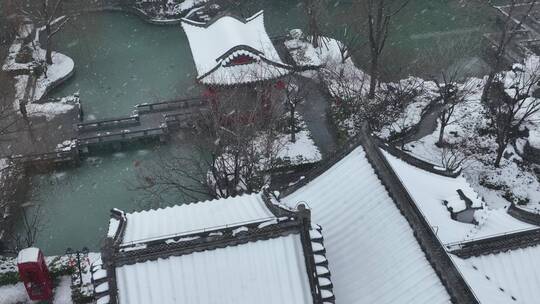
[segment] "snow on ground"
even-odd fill
[[[321,154],[318,148],[315,144],[313,140],[310,136],[310,133],[307,129],[299,131],[296,135],[296,141],[291,143],[290,139],[290,135],[286,134],[277,140],[282,143],[283,147],[278,153],[278,157],[282,159],[289,159],[293,165],[297,165],[305,163],[311,163],[320,161],[322,158]]]
[[[364,118],[357,113],[359,108],[371,108],[368,104],[376,102],[367,99],[370,77],[356,66],[350,57],[346,57],[342,43],[332,38],[322,37],[320,46],[316,48],[304,38],[301,30],[294,30],[290,32],[293,39],[284,42],[297,65],[319,67],[318,73],[304,76],[318,76],[322,81],[330,95],[335,101],[332,105],[333,116],[339,129],[351,137],[356,135],[356,129]],[[436,97],[436,86],[434,82],[428,81],[415,77],[410,77],[394,83],[381,83],[378,90],[386,90],[390,88],[413,88],[418,91],[419,95],[407,104],[404,109],[395,120],[382,128],[377,135],[386,139],[394,134],[407,131],[419,123],[425,110]]]
[[[346,100],[358,95],[367,93],[367,85],[370,79],[368,75],[356,67],[354,63],[350,57],[343,59],[342,53],[343,45],[340,41],[326,37],[321,37],[321,41],[319,47],[315,48],[311,43],[307,42],[300,30],[291,30],[291,36],[296,38],[284,42],[297,65],[302,66],[309,66],[320,67],[319,71],[319,75],[325,84],[330,94],[335,98]]]
[[[67,56],[57,52],[53,52],[52,55],[53,64],[48,66],[46,74],[40,76],[37,81],[35,90],[34,95],[34,100],[39,100],[46,94],[47,90],[57,82],[62,79],[69,76],[72,72],[74,68],[74,63],[72,59]],[[39,54],[37,58],[45,58],[45,50],[38,48]]]
[[[258,134],[255,139],[251,142],[251,146],[255,148],[259,158],[254,161],[256,170],[261,173],[273,169],[282,169],[288,166],[294,166],[319,162],[322,158],[320,151],[311,137],[311,134],[302,116],[298,112],[295,116],[297,123],[296,142],[291,142],[291,135],[285,132],[274,134],[270,137],[264,133]],[[216,163],[220,167],[222,171],[231,173],[235,171],[236,166],[234,156],[227,152],[220,155]],[[209,170],[207,175],[211,184],[215,183],[213,176]],[[243,184],[238,185],[238,190],[246,190]],[[241,172],[241,175],[254,173],[249,170],[248,172]],[[287,114],[283,118],[288,121]],[[231,179],[235,175],[229,174]]]
[[[308,163],[312,163],[320,161],[322,158],[319,148],[315,145],[310,132],[305,123],[302,116],[297,113],[295,117],[297,118],[298,122],[297,128],[301,129],[295,134],[295,142],[291,142],[291,134],[279,134],[274,145],[278,148],[277,157],[280,159],[288,161],[292,165],[298,165]]]
[[[29,68],[29,64],[27,63],[18,63],[15,61],[16,57],[17,53],[18,54],[22,47],[22,42],[16,41],[10,46],[8,53],[8,55],[2,67],[3,71],[8,71],[25,70]]]
[[[514,150],[513,146],[508,147],[506,153],[511,156],[502,160],[501,168],[493,168],[496,146],[494,138],[489,136],[478,136],[478,129],[486,127],[488,122],[484,113],[484,107],[479,103],[483,85],[483,79],[469,79],[463,86],[473,90],[465,103],[457,107],[454,115],[456,122],[446,127],[445,133],[447,142],[460,145],[456,152],[436,147],[439,129],[421,140],[409,144],[406,148],[419,158],[444,166],[443,159],[454,153],[466,159],[463,165],[463,174],[476,192],[480,194],[491,208],[499,208],[508,206],[509,200],[522,204],[528,202],[527,207],[540,212],[540,183],[532,168],[521,164],[522,159]],[[298,66],[321,66],[318,74],[336,102],[332,104],[332,115],[339,131],[349,137],[354,137],[356,129],[364,119],[359,115],[358,106],[353,103],[363,103],[370,77],[356,67],[350,58],[342,61],[342,43],[333,39],[323,38],[324,43],[318,48],[314,48],[312,44],[302,37],[302,31],[294,30],[290,32],[293,39],[285,42]],[[395,83],[382,83],[380,88],[396,87],[415,81],[422,83],[422,92],[411,101],[394,121],[382,127],[376,134],[385,139],[394,134],[406,131],[419,124],[426,109],[436,97],[437,88],[435,83],[412,77]],[[540,58],[532,55],[522,64],[514,65],[514,70],[504,73],[504,80],[508,88],[518,77],[523,83],[533,78],[540,64]],[[527,141],[531,146],[540,148],[540,112],[526,126],[529,130],[529,138],[518,141],[520,149]]]
[[[154,21],[167,21],[176,20],[190,10],[203,4],[210,0],[166,0],[164,4],[163,1],[149,0],[141,0],[136,2],[136,7],[141,10],[146,14],[151,14]],[[148,4],[153,4],[157,6],[152,7],[148,7]]]
[[[397,118],[392,122],[382,127],[380,131],[376,132],[379,137],[386,139],[395,134],[399,134],[406,132],[420,123],[423,115],[428,107],[437,97],[437,85],[432,81],[426,81],[420,78],[410,76],[395,83],[383,83],[379,86],[383,89],[390,87],[415,88],[418,92],[418,96],[409,102]]]
[[[54,292],[54,296],[53,303],[56,304],[69,304],[73,303],[73,302],[71,298],[71,278],[68,276],[64,276],[60,278],[60,281]]]
[[[3,158],[0,158],[0,189],[2,189],[4,180],[3,178],[4,174],[3,174],[5,169],[9,167],[9,163],[7,159]],[[1,274],[1,270],[0,268],[0,272]]]
[[[447,126],[445,133],[445,140],[450,143],[459,146],[454,152],[464,159],[463,168],[463,173],[476,192],[482,197],[491,208],[499,208],[507,206],[512,199],[515,203],[528,203],[529,208],[540,210],[540,182],[530,167],[522,164],[522,159],[514,150],[513,146],[509,145],[506,151],[508,158],[503,158],[500,168],[494,168],[494,164],[496,144],[494,137],[487,135],[481,137],[478,133],[480,128],[485,128],[488,122],[485,116],[483,106],[480,102],[483,84],[480,79],[470,79],[477,83],[475,91],[470,95],[465,103],[458,105],[455,111],[456,123]],[[449,151],[434,146],[438,139],[439,127],[433,133],[419,140],[406,145],[406,149],[419,158],[442,165],[443,156],[447,155]]]
[[[74,108],[74,103],[79,101],[75,96],[71,96],[61,98],[59,102],[49,102],[40,104],[34,103],[28,104],[27,107],[28,114],[31,116],[45,116],[47,120],[53,119],[56,115],[66,113]]]
[[[190,10],[196,6],[200,5],[204,3],[208,2],[208,0],[185,0],[179,3],[173,0],[168,0],[168,5],[173,5],[173,11],[172,9],[173,14],[179,14],[187,11]]]
[[[47,120],[53,119],[56,115],[66,113],[72,109],[77,101],[77,98],[73,96],[63,97],[59,102],[51,102],[41,103],[31,102],[26,105],[26,109],[29,116],[45,116]],[[15,100],[13,106],[19,115],[22,115],[19,110],[19,103],[24,100],[25,92],[27,88],[29,77],[28,75],[20,75],[14,77],[16,81],[15,86],[16,91],[15,96]]]
[[[48,120],[52,119],[56,115],[64,113],[74,108],[73,102],[75,101],[72,97],[62,98],[59,102],[35,103],[42,98],[53,85],[70,75],[74,68],[74,63],[72,59],[60,53],[54,52],[52,54],[53,64],[48,66],[46,74],[41,75],[35,82],[35,88],[27,88],[31,79],[29,75],[20,75],[14,77],[16,81],[15,86],[16,91],[15,98],[13,105],[15,110],[20,114],[19,109],[20,102],[25,99],[26,94],[31,95],[29,102],[26,107],[29,116],[45,116]],[[15,43],[10,49],[10,53],[4,65],[4,70],[24,70],[30,73],[36,66],[35,62],[21,64],[15,62],[15,54],[21,49],[20,44]],[[35,60],[44,62],[46,51],[37,46],[32,54]]]
[[[9,165],[8,160],[3,158],[0,158],[0,172],[4,169],[8,167]]]
[[[32,303],[29,298],[24,287],[23,283],[18,283],[13,285],[0,286],[0,304],[9,304],[28,303]]]
[[[276,161],[285,163],[287,165],[298,165],[317,162],[321,160],[322,156],[319,149],[311,137],[311,134],[303,118],[300,114],[296,113],[295,117],[297,121],[297,126],[296,141],[292,143],[290,134],[285,132],[276,135],[270,139],[272,140],[271,144],[270,159],[263,158],[258,165],[259,169],[263,171],[268,170],[269,161]],[[254,146],[260,148],[259,154],[263,155],[269,152],[264,150],[269,147],[267,143],[271,141],[264,134],[260,134],[254,141]],[[287,121],[288,119],[288,114],[284,116]]]
[[[24,287],[23,283],[18,283],[14,285],[10,285],[0,286],[0,304],[12,304],[35,303],[29,300]],[[83,285],[80,290],[83,295],[91,295],[93,291],[91,280],[90,265],[95,262],[101,259],[100,253],[89,253],[87,258],[83,258],[81,263],[83,271]],[[54,292],[54,299],[53,304],[71,304],[71,278],[68,276],[61,276]],[[48,256],[46,259],[50,269],[57,268],[61,265],[65,266],[72,263],[69,256],[62,256],[59,260],[57,256]],[[0,261],[0,274],[8,272],[17,272],[16,262],[14,258],[2,258]],[[76,279],[75,284],[78,284],[78,278],[75,274]],[[75,259],[73,255],[71,259]]]
[[[23,283],[19,283],[12,285],[0,286],[0,304],[26,304],[37,303],[30,300],[24,287]],[[54,292],[54,296],[52,304],[72,304],[73,302],[71,298],[71,278],[68,276],[63,276],[59,279],[59,283]]]

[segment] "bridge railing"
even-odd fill
[[[136,106],[136,108],[139,114],[151,112],[157,112],[194,107],[200,107],[206,105],[206,99],[202,98],[193,98],[191,99],[184,99],[168,101],[153,103],[140,104]]]
[[[140,125],[140,119],[138,115],[128,117],[111,119],[103,120],[93,121],[82,123],[77,123],[77,131],[82,132],[89,132],[99,130],[117,128],[136,125]]]
[[[93,144],[105,143],[110,142],[120,142],[139,138],[148,137],[155,137],[167,133],[167,125],[163,125],[157,128],[152,128],[134,131],[126,130],[119,132],[109,133],[109,132],[88,137],[79,138],[79,145],[85,146]]]
[[[77,157],[78,151],[76,147],[68,151],[58,151],[52,152],[31,154],[21,155],[15,155],[10,157],[11,160],[18,162],[25,163],[46,162],[67,161],[75,159]]]
[[[182,128],[191,126],[193,122],[205,112],[204,110],[200,111],[196,111],[182,112],[169,113],[164,115],[164,120],[167,125],[172,128]]]

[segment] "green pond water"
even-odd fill
[[[172,98],[198,95],[201,89],[195,82],[195,70],[187,40],[180,26],[159,26],[147,24],[137,17],[122,13],[105,12],[82,15],[71,21],[69,27],[56,36],[55,49],[72,57],[76,64],[76,72],[73,78],[53,91],[51,96],[62,96],[79,91],[86,119],[95,119],[123,116],[131,112],[135,104]],[[104,151],[83,161],[80,167],[35,177],[32,184],[36,204],[42,204],[46,226],[39,236],[37,245],[48,254],[61,254],[67,247],[78,248],[85,246],[97,251],[100,241],[106,232],[110,209],[114,207],[129,211],[145,208],[147,204],[141,200],[141,193],[129,189],[129,185],[134,183],[136,168],[161,156],[177,153],[177,149],[189,150],[188,146],[173,143],[168,145],[148,144],[136,145],[125,151],[119,152]],[[480,41],[481,33],[491,29],[493,18],[485,7],[471,6],[464,8],[456,1],[428,0],[413,0],[395,20],[394,28],[385,53],[385,64],[388,68],[387,77],[398,78],[411,74],[425,74],[445,67],[449,60],[441,60],[439,65],[425,61],[426,53],[432,53],[437,49],[436,44],[466,35],[474,37],[469,48],[464,48],[456,59],[470,63],[474,74],[481,74],[485,67],[479,58],[481,54]],[[266,26],[271,35],[281,34],[290,29],[304,27],[305,19],[301,5],[289,0],[256,0],[243,4],[242,11],[246,16],[264,8]],[[333,36],[341,37],[345,24],[359,21],[361,15],[352,13],[350,9],[352,1],[336,1],[325,15],[323,27]],[[361,46],[355,53],[355,60],[361,68],[367,66],[367,50]],[[180,197],[171,197],[166,204],[180,204],[188,199]]]

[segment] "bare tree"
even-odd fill
[[[506,79],[501,79],[493,83],[490,92],[490,102],[487,107],[488,116],[494,129],[497,146],[496,152],[495,167],[499,167],[504,152],[509,143],[518,136],[519,131],[524,124],[531,121],[540,110],[540,99],[532,97],[532,93],[538,88],[538,84],[540,80],[540,66],[536,66],[529,70],[523,70],[519,69],[509,72],[504,75]],[[505,87],[505,83],[511,82],[510,86]]]
[[[377,84],[378,86],[380,67],[380,60],[389,35],[390,26],[392,18],[396,15],[408,4],[409,0],[364,0],[360,2],[364,5],[362,9],[367,16],[367,34],[369,43],[370,55],[370,65],[369,69],[371,78],[370,83],[369,98],[374,98]]]
[[[21,207],[21,223],[19,231],[13,231],[9,237],[10,245],[10,250],[15,253],[22,249],[34,246],[38,239],[39,235],[45,227],[44,215],[44,211],[41,206],[41,204],[33,204]]]
[[[451,145],[446,145],[442,148],[441,153],[441,163],[442,167],[450,171],[455,171],[461,168],[463,164],[467,161],[467,157],[463,150],[463,146],[460,144],[453,144]]]
[[[440,127],[439,132],[439,137],[436,145],[440,147],[444,146],[444,136],[446,127],[456,122],[461,117],[455,117],[455,113],[456,107],[465,102],[474,90],[474,82],[466,79],[468,68],[468,63],[461,60],[464,56],[463,52],[471,42],[472,36],[465,36],[449,41],[435,41],[435,49],[425,56],[427,62],[435,66],[444,66],[444,68],[430,76],[430,80],[434,82],[437,88],[437,101],[441,107],[437,114]]]
[[[501,30],[498,37],[495,38],[494,45],[493,63],[491,72],[488,75],[482,94],[481,101],[485,103],[488,102],[488,98],[494,81],[495,81],[497,75],[503,67],[507,48],[516,36],[529,16],[536,4],[538,0],[529,0],[523,1],[515,0],[511,0],[510,4],[508,4]],[[495,7],[491,0],[487,0],[490,6]],[[520,12],[520,8],[524,8],[524,11]]]
[[[242,193],[258,191],[267,181],[268,171],[277,165],[277,156],[279,149],[276,145],[276,133],[278,118],[283,112],[283,101],[285,97],[269,82],[255,85],[234,87],[214,90],[209,98],[209,110],[199,116],[194,128],[188,136],[195,146],[194,153],[164,158],[140,169],[135,189],[144,191],[160,201],[168,190],[192,199],[199,199],[205,195],[217,198],[237,195]]]
[[[319,25],[320,20],[322,16],[322,12],[324,11],[324,0],[304,0],[305,9],[308,20],[307,30],[308,36],[311,40],[312,43],[315,48],[318,48],[322,42],[321,37],[322,39],[322,32]]]
[[[425,89],[423,80],[415,77],[411,77],[395,83],[385,83],[382,89],[377,92],[374,99],[363,100],[372,106],[367,109],[368,121],[373,130],[381,130],[386,129],[390,131],[392,136],[403,134],[409,126],[409,114],[406,110],[409,105],[422,95]],[[405,144],[402,140],[402,146]]]
[[[289,76],[283,79],[285,86],[285,105],[288,110],[289,114],[289,129],[291,136],[291,142],[296,142],[297,121],[296,114],[297,106],[304,101],[307,94],[305,84],[305,80],[300,77]]]
[[[52,58],[52,45],[53,37],[66,25],[69,20],[69,16],[62,19],[59,18],[60,10],[63,0],[40,0],[39,4],[31,0],[27,0],[25,1],[21,1],[20,8],[20,12],[27,17],[34,21],[37,25],[45,27],[46,61],[49,65],[53,63]]]
[[[466,96],[465,91],[460,89],[459,85],[457,83],[446,78],[443,78],[441,82],[436,80],[435,82],[437,86],[439,98],[442,105],[442,107],[438,115],[439,125],[440,123],[439,136],[436,145],[440,147],[444,146],[444,138],[445,130],[447,126],[455,121],[453,119],[456,106],[460,104],[466,100]]]

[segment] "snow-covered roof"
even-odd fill
[[[209,23],[200,23],[187,19],[182,19],[182,25],[188,39],[198,74],[198,80],[207,84],[219,84],[228,85],[242,83],[248,83],[280,77],[289,73],[288,66],[283,63],[265,29],[263,10],[251,17],[245,20],[232,16],[226,15]],[[246,56],[254,60],[251,64],[230,65],[231,60],[239,56]]]
[[[487,237],[499,234],[538,228],[537,226],[527,224],[512,217],[503,209],[494,210],[488,209],[477,194],[462,175],[454,178],[429,172],[411,165],[381,149],[383,154],[426,219],[434,229],[441,242],[445,244]],[[455,213],[466,209],[466,203],[458,193],[459,189],[472,203],[472,207],[480,207],[484,206],[484,210],[477,210],[474,215],[478,225],[465,223],[452,219],[450,212],[445,204],[453,208]]]
[[[268,304],[285,303],[305,304],[314,303],[311,294],[300,237],[297,233],[288,236],[207,251],[197,252],[187,255],[123,266],[116,269],[119,304],[157,303],[164,304],[182,303],[199,304],[218,303],[227,304],[250,303]]]
[[[540,245],[519,249],[512,250],[495,254],[483,255],[466,259],[462,259],[456,256],[451,255],[453,259],[469,285],[471,286],[481,303],[497,304],[508,303],[538,303],[540,296],[540,258]]]
[[[364,150],[360,145],[325,172],[297,190],[283,198],[282,202],[292,207],[303,201],[311,208],[312,219],[323,227],[326,253],[330,266],[336,299],[341,303],[450,303],[450,297],[419,245],[413,234],[413,230],[398,209],[368,161]]]
[[[37,248],[31,247],[21,250],[18,254],[17,259],[17,263],[19,264],[33,262],[37,262],[39,258],[39,254],[40,250]]]
[[[224,199],[181,205],[160,209],[150,210],[126,214],[127,222],[122,241],[123,244],[146,242],[153,240],[190,234],[204,230],[217,229],[226,226],[230,226],[258,222],[265,219],[275,219],[274,215],[266,206],[260,194],[251,194]],[[112,219],[111,225],[117,226],[116,220]]]

